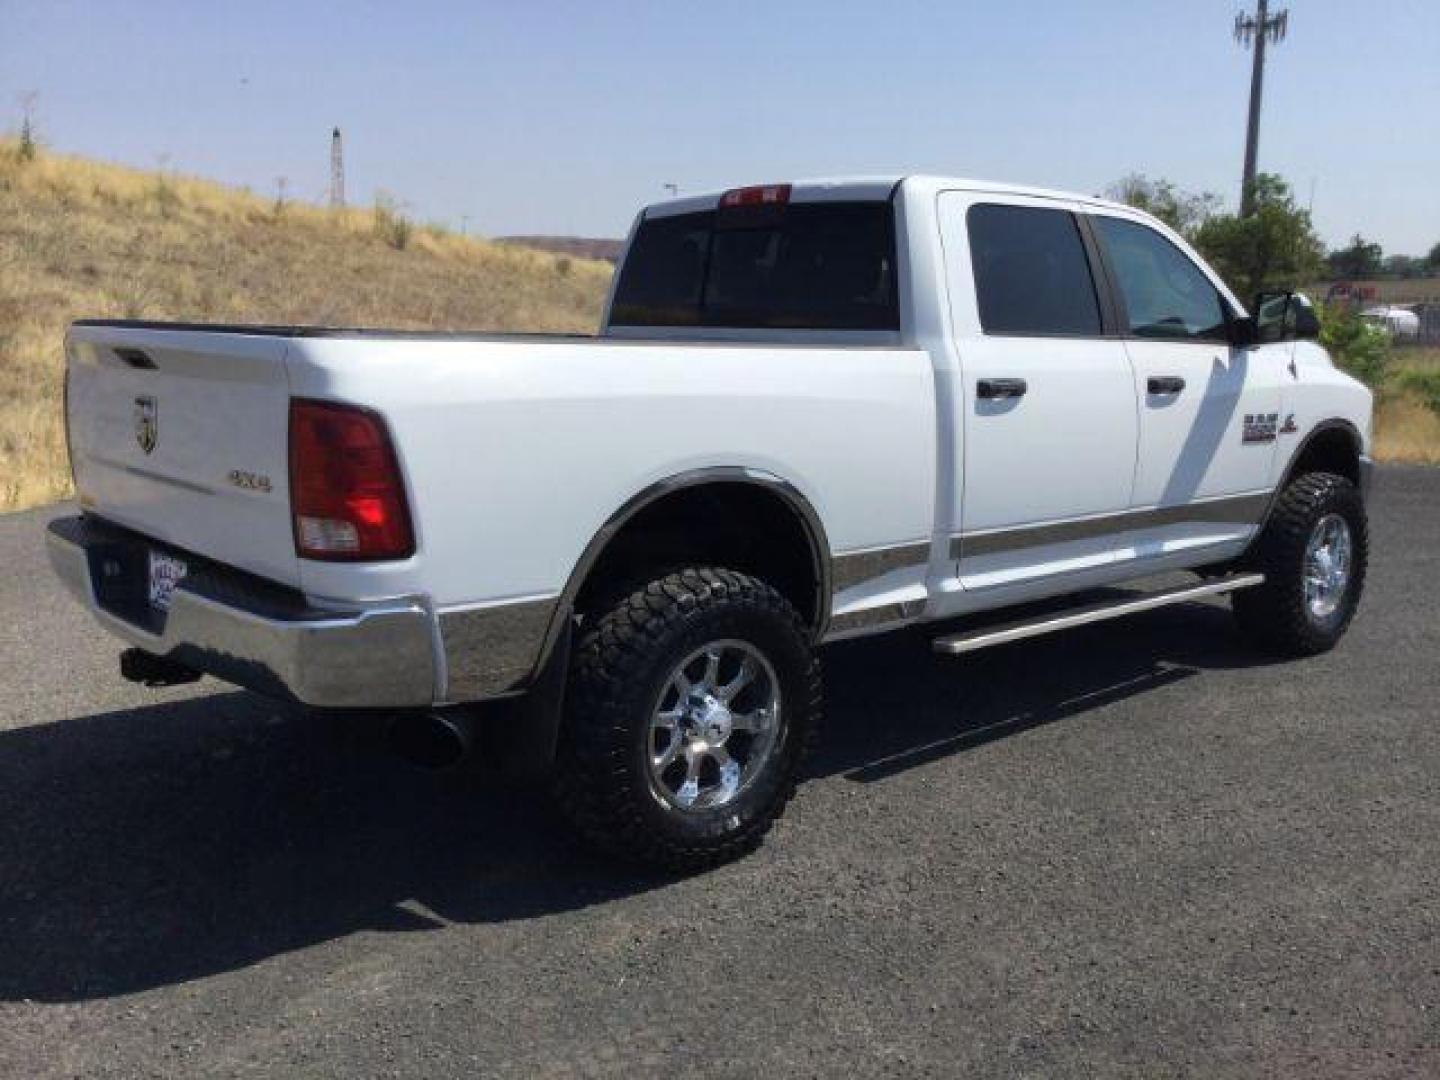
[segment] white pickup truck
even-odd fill
[[[750,849],[784,807],[822,706],[817,646],[836,639],[970,616],[966,630],[936,626],[935,649],[951,654],[1197,597],[1230,592],[1243,631],[1275,652],[1307,655],[1333,646],[1356,611],[1366,569],[1371,394],[1327,359],[1309,303],[1293,293],[1258,297],[1251,315],[1181,238],[1139,211],[1090,197],[914,175],[771,185],[666,201],[638,215],[597,338],[81,321],[67,335],[67,422],[80,515],[54,521],[48,539],[54,568],[104,625],[129,643],[121,670],[133,680],[166,685],[207,674],[312,707],[392,710],[414,754],[449,759],[478,715],[505,716],[499,746],[553,774],[558,802],[584,837],[634,858],[684,868]],[[1198,571],[1195,580],[1017,619],[1008,607],[1181,570]]]

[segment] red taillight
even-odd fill
[[[292,398],[289,419],[289,455],[290,493],[296,550],[300,557],[336,561],[399,559],[414,554],[413,534],[398,463],[383,420],[373,412],[355,406]]]
[[[743,187],[727,191],[721,196],[719,207],[723,209],[746,206],[781,205],[788,204],[791,193],[791,184]]]

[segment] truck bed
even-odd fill
[[[72,455],[83,509],[176,548],[263,576],[320,599],[349,602],[418,595],[442,609],[556,596],[585,548],[616,508],[653,483],[700,466],[749,469],[792,482],[825,517],[829,546],[837,554],[929,539],[933,526],[935,420],[929,355],[920,349],[856,343],[663,339],[181,323],[83,319],[68,334]],[[318,562],[296,557],[289,496],[287,412],[293,399],[350,403],[383,415],[394,443],[414,522],[415,553],[407,558],[366,565]],[[141,410],[149,408],[159,436],[147,450]],[[869,599],[839,597],[840,606]]]

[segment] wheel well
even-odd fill
[[[622,524],[589,570],[576,597],[575,610],[583,613],[613,602],[619,591],[636,585],[662,571],[682,565],[719,566],[751,574],[773,586],[792,603],[813,629],[818,627],[824,608],[821,538],[816,537],[800,511],[769,488],[746,482],[711,482],[674,491],[643,507]]]
[[[1323,428],[1312,435],[1299,452],[1286,477],[1286,482],[1306,473],[1317,472],[1328,472],[1346,477],[1358,486],[1361,482],[1359,437],[1348,427],[1339,424]]]

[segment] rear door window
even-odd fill
[[[640,224],[617,283],[610,321],[614,325],[802,329],[899,330],[893,212],[888,201],[800,203],[757,208],[741,207],[645,220]]]
[[[981,326],[986,333],[1037,336],[1101,336],[1102,322],[1094,280],[1078,225],[1072,213],[1059,209],[984,203],[973,205],[967,213],[967,224]]]

